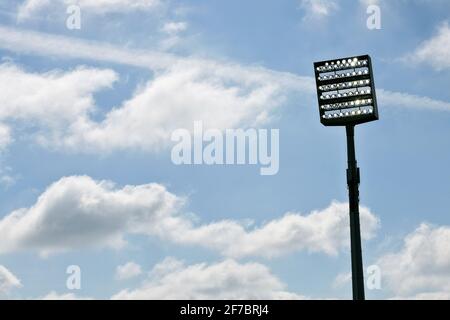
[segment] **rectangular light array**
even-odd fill
[[[374,83],[370,56],[366,55],[362,56],[352,57],[319,62],[314,63],[316,82],[320,116],[321,123],[328,126],[354,125],[371,121],[378,120],[378,113]]]

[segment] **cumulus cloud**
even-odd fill
[[[140,265],[136,263],[131,261],[123,265],[118,266],[116,270],[116,278],[120,280],[125,280],[133,278],[142,274],[142,269]]]
[[[166,223],[170,222],[172,215],[181,200],[168,192],[161,185],[151,184],[136,186],[126,186],[121,189],[115,189],[113,183],[102,181],[98,182],[84,176],[63,178],[51,185],[39,198],[32,207],[17,210],[0,220],[0,231],[2,242],[0,246],[0,252],[9,252],[19,250],[36,250],[44,255],[50,253],[85,247],[101,247],[105,246],[117,248],[123,246],[125,242],[123,238],[125,233],[156,232]]]
[[[55,5],[63,6],[67,7],[71,5],[79,5],[83,10],[97,14],[102,14],[114,12],[148,11],[157,8],[162,2],[162,0],[94,0],[96,1],[88,0],[59,0],[55,1],[45,0],[27,0],[18,6],[18,20],[20,21],[29,18],[43,10]]]
[[[174,67],[150,81],[129,100],[124,102],[122,106],[108,113],[102,123],[94,122],[87,118],[73,127],[73,131],[57,141],[53,141],[53,145],[57,145],[71,149],[84,149],[89,152],[93,150],[106,152],[119,149],[132,148],[147,150],[151,151],[158,150],[170,144],[170,137],[173,131],[179,128],[192,129],[194,121],[203,121],[205,127],[223,130],[228,128],[245,127],[262,124],[269,120],[273,111],[279,106],[286,94],[285,89],[279,82],[270,82],[270,76],[263,72],[247,73],[240,72],[236,69],[221,66],[191,65],[181,64]]]
[[[21,281],[10,271],[5,267],[2,265],[0,265],[0,297],[4,295],[6,295],[13,289],[22,287]]]
[[[273,257],[296,251],[305,250],[311,252],[321,252],[330,255],[337,255],[340,249],[349,247],[348,214],[348,205],[344,203],[333,202],[330,206],[322,210],[316,210],[307,215],[296,213],[287,213],[283,217],[271,221],[261,226],[249,229],[233,221],[224,221],[192,228],[187,232],[173,234],[173,238],[180,243],[202,244],[220,251],[226,256],[237,257],[252,256]],[[372,214],[368,208],[362,206],[360,209],[362,230],[362,238],[366,240],[374,236],[375,232],[379,226],[379,219]]]
[[[167,258],[162,262],[156,265],[151,272],[149,278],[139,288],[124,290],[114,295],[112,299],[142,299],[184,299],[188,300],[195,299],[205,300],[212,299],[286,299],[304,299],[302,295],[286,291],[286,286],[263,265],[258,263],[239,263],[233,260],[226,260],[222,262],[210,264],[202,263],[187,266],[182,262],[173,258]]]
[[[42,255],[81,248],[101,247],[120,248],[124,246],[126,236],[132,234],[143,234],[184,246],[197,246],[209,248],[229,257],[259,256],[268,258],[301,250],[336,255],[340,249],[349,246],[348,223],[348,204],[333,202],[328,208],[305,215],[290,213],[260,226],[244,226],[241,222],[230,220],[223,220],[207,224],[195,222],[192,216],[183,212],[184,199],[167,191],[165,187],[157,184],[117,187],[111,182],[94,180],[86,176],[64,177],[50,186],[40,196],[33,206],[13,211],[0,221],[0,253],[24,250],[36,251]],[[362,238],[367,239],[373,236],[379,224],[378,219],[366,207],[361,207]]]
[[[92,116],[97,111],[94,95],[101,90],[111,88],[118,77],[114,71],[107,69],[100,69],[81,67],[65,72],[58,70],[42,73],[27,72],[20,67],[10,63],[0,64],[0,90],[2,94],[0,101],[2,107],[0,111],[0,149],[4,149],[14,141],[14,128],[24,131],[36,141],[43,145],[47,145],[51,141],[58,141],[75,130],[77,124]]]
[[[415,63],[422,63],[429,64],[437,70],[441,70],[445,69],[450,68],[450,29],[447,21],[439,27],[436,35],[420,44],[416,50],[410,55],[405,58],[407,61]]]
[[[381,257],[377,263],[381,269],[383,282],[396,298],[423,299],[447,299],[450,295],[450,226],[434,226],[427,224],[422,224],[414,231],[406,236],[404,240],[403,247],[397,252],[387,254]]]
[[[2,93],[0,100],[2,107],[0,111],[0,121],[17,120],[27,121],[33,125],[41,124],[45,127],[56,129],[61,129],[71,124],[81,117],[85,117],[96,109],[93,95],[101,89],[110,88],[117,79],[117,74],[111,70],[102,70],[93,68],[79,67],[71,71],[64,72],[56,70],[45,73],[37,73],[27,72],[18,66],[8,63],[0,64],[0,89]],[[8,141],[9,129],[2,126],[0,132],[1,140]]]
[[[36,126],[35,135],[40,143],[51,148],[85,152],[101,153],[130,148],[148,151],[157,151],[172,144],[170,138],[173,131],[180,128],[192,129],[194,121],[202,121],[206,127],[222,130],[230,128],[260,125],[270,120],[272,113],[282,104],[289,90],[285,85],[291,80],[287,77],[273,81],[276,75],[259,68],[247,69],[232,65],[185,63],[180,62],[151,80],[120,106],[105,113],[103,121],[95,121],[92,116],[97,110],[93,96],[99,90],[111,87],[117,79],[117,75],[109,69],[104,70],[81,68],[66,72],[54,71],[42,74],[30,73],[14,65],[8,64],[0,65],[0,88],[5,94],[0,98],[3,106],[0,112],[0,121],[22,121],[26,124],[30,123]],[[4,145],[11,141],[10,131],[5,127],[2,133]],[[308,89],[310,81],[305,79],[302,83]]]

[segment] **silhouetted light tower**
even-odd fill
[[[347,153],[348,159],[347,180],[349,195],[350,223],[352,268],[353,300],[365,300],[364,280],[361,243],[359,209],[359,192],[360,174],[355,155],[354,132],[355,125],[371,121],[378,120],[378,111],[375,90],[371,59],[368,55],[318,62],[314,63],[317,90],[321,123],[326,126],[345,126],[347,138]]]

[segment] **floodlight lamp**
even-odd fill
[[[371,60],[369,55],[358,56],[324,61],[314,63],[315,76],[319,106],[320,122],[326,126],[336,126],[355,125],[371,121],[378,120],[378,112]]]

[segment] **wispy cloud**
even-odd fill
[[[0,297],[7,295],[12,289],[22,287],[21,281],[15,276],[12,272],[2,265],[0,265]]]
[[[351,273],[340,273],[342,274],[338,274],[334,280],[333,279],[332,287],[337,289],[349,284],[350,282],[351,284],[352,277]]]
[[[185,22],[176,22],[172,21],[170,22],[166,22],[162,28],[162,31],[170,35],[173,35],[186,30],[188,26],[189,25]]]
[[[140,265],[132,261],[129,262],[123,265],[119,265],[116,269],[116,278],[119,280],[127,280],[138,276],[142,274],[142,269]]]
[[[427,97],[398,92],[393,92],[381,89],[377,89],[377,94],[379,101],[380,106],[390,107],[405,108],[420,109],[442,111],[450,111],[450,103],[443,101],[434,99]]]
[[[145,11],[152,10],[159,6],[165,0],[94,0],[96,1],[88,0],[25,0],[18,8],[18,20],[21,21],[25,20],[34,15],[39,13],[45,9],[50,9],[56,6],[64,6],[77,5],[88,12],[99,14],[102,14],[114,12],[126,13],[132,11]]]
[[[65,300],[92,300],[92,298],[86,297],[80,297],[78,296],[74,293],[66,293],[60,294],[54,291],[51,291],[51,292],[45,295],[44,297],[36,299],[37,300],[48,300],[52,301]]]
[[[450,68],[450,29],[447,21],[441,24],[436,33],[433,37],[425,41],[417,47],[417,49],[411,54],[405,57],[405,61],[411,62],[417,64],[421,63],[430,65],[437,70],[441,70],[445,69]]]
[[[149,50],[134,50],[122,48],[108,44],[74,38],[43,33],[0,26],[0,48],[19,53],[58,57],[62,59],[83,59],[113,63],[158,70],[169,67],[178,61],[177,57],[167,53],[157,52],[153,52]]]
[[[300,0],[300,6],[305,12],[304,20],[309,20],[320,19],[328,16],[335,11],[339,9],[338,2],[335,0]]]

